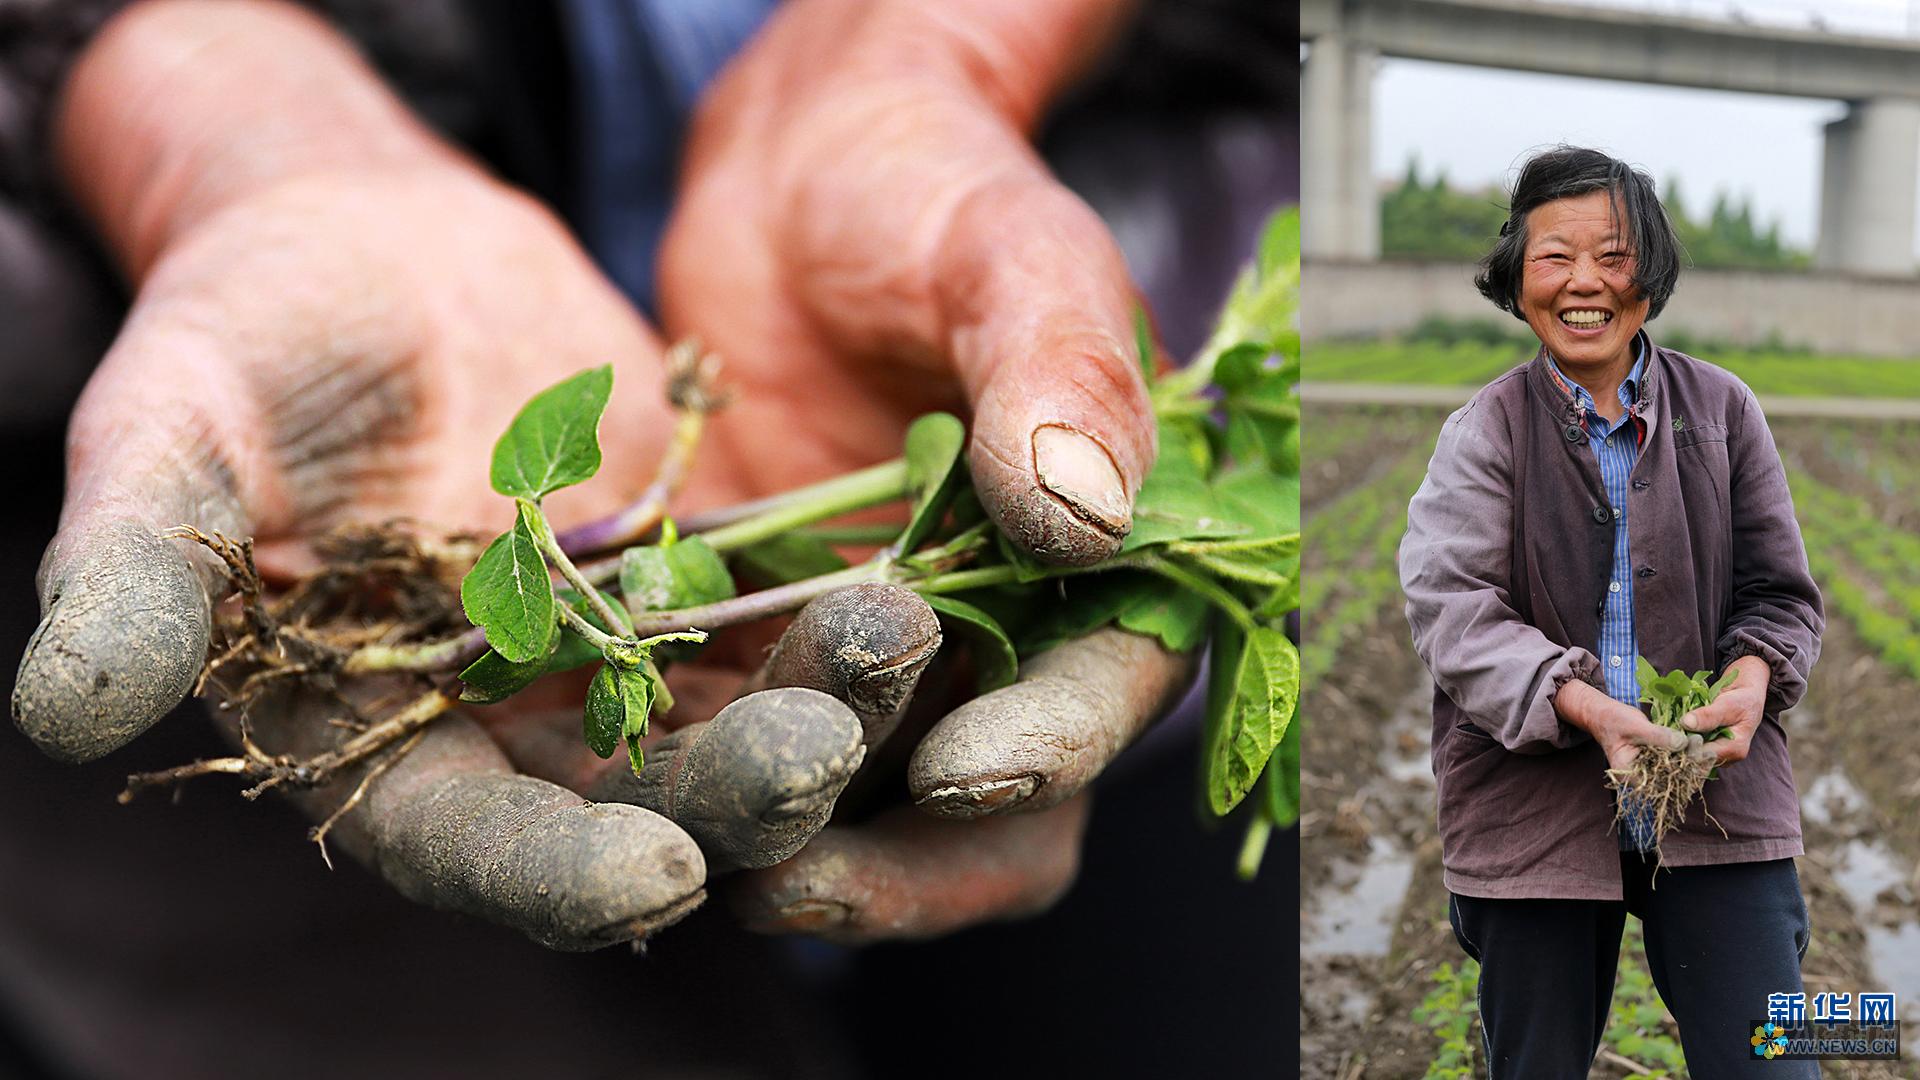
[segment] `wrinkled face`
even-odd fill
[[[1563,367],[1592,369],[1631,362],[1632,341],[1645,320],[1650,304],[1633,287],[1634,259],[1629,240],[1615,221],[1610,193],[1599,191],[1542,204],[1529,212],[1520,301],[1521,313],[1539,339]]]

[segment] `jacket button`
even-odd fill
[[[1579,425],[1575,424],[1569,424],[1564,431],[1564,438],[1570,443],[1578,443],[1585,437],[1584,433]]]
[[[1612,517],[1612,512],[1608,507],[1602,506],[1595,506],[1592,512],[1592,516],[1596,523],[1604,524],[1609,522]]]

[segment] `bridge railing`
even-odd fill
[[[1735,25],[1759,25],[1828,32],[1851,36],[1920,38],[1920,0],[1727,0],[1539,0],[1545,3],[1645,11],[1651,13],[1724,22]]]

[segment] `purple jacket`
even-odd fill
[[[1622,895],[1605,758],[1589,736],[1558,719],[1551,698],[1568,679],[1580,678],[1604,690],[1596,649],[1612,559],[1613,515],[1575,402],[1554,380],[1542,354],[1487,386],[1445,423],[1425,480],[1411,502],[1399,559],[1414,644],[1435,680],[1433,750],[1446,886],[1458,894],[1498,898],[1620,899]],[[1723,768],[1703,796],[1709,822],[1698,801],[1661,847],[1665,864],[1679,866],[1767,860],[1801,855],[1798,803],[1779,714],[1799,700],[1818,652],[1824,619],[1775,444],[1753,394],[1730,373],[1677,352],[1655,347],[1641,335],[1649,360],[1632,412],[1645,431],[1627,502],[1639,651],[1658,669],[1721,670],[1740,655],[1759,655],[1772,669],[1765,713],[1746,760]]]

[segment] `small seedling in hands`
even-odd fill
[[[1042,565],[1016,548],[986,520],[964,462],[967,433],[960,419],[936,412],[911,423],[899,459],[755,502],[674,521],[664,511],[694,459],[706,415],[718,406],[714,361],[689,342],[669,350],[669,398],[680,418],[658,476],[639,501],[612,517],[557,534],[546,515],[545,499],[593,477],[602,463],[597,428],[615,385],[611,365],[581,372],[533,397],[493,449],[491,487],[515,504],[514,524],[477,553],[465,537],[425,544],[391,525],[322,547],[329,567],[269,604],[252,569],[250,543],[190,533],[225,559],[242,601],[224,620],[202,680],[242,709],[270,683],[289,679],[330,689],[338,676],[405,678],[423,692],[389,717],[363,725],[337,750],[305,762],[263,753],[242,731],[243,755],[130,778],[128,792],[217,772],[252,780],[251,795],[278,785],[315,786],[379,755],[382,769],[410,746],[409,740],[450,705],[504,702],[547,674],[598,663],[582,706],[584,743],[604,759],[624,740],[632,769],[640,772],[651,713],[673,705],[662,665],[728,628],[791,613],[823,594],[854,583],[893,583],[923,594],[950,636],[967,642],[982,694],[1011,683],[1025,657],[1110,624],[1186,652],[1212,642],[1201,787],[1206,814],[1223,815],[1260,788],[1240,867],[1250,877],[1272,829],[1297,819],[1300,658],[1283,625],[1299,603],[1298,215],[1275,216],[1208,344],[1189,368],[1160,378],[1144,316],[1138,320],[1138,346],[1157,415],[1160,455],[1137,497],[1133,528],[1114,557],[1088,567]],[[888,504],[902,504],[901,524],[832,528],[831,519]],[[231,664],[251,670],[237,687],[216,677]],[[849,564],[845,547],[878,551]]]
[[[1645,829],[1657,851],[1660,840],[1678,826],[1688,806],[1701,795],[1705,785],[1716,773],[1711,764],[1692,753],[1697,744],[1732,737],[1724,726],[1702,737],[1689,732],[1689,744],[1679,750],[1646,746],[1626,769],[1608,769],[1609,784],[1617,793],[1616,826]],[[1643,657],[1637,659],[1637,673],[1642,692],[1641,702],[1648,705],[1651,722],[1682,732],[1681,717],[1712,702],[1736,680],[1737,672],[1730,669],[1710,685],[1707,671],[1687,672],[1676,670],[1662,675]]]

